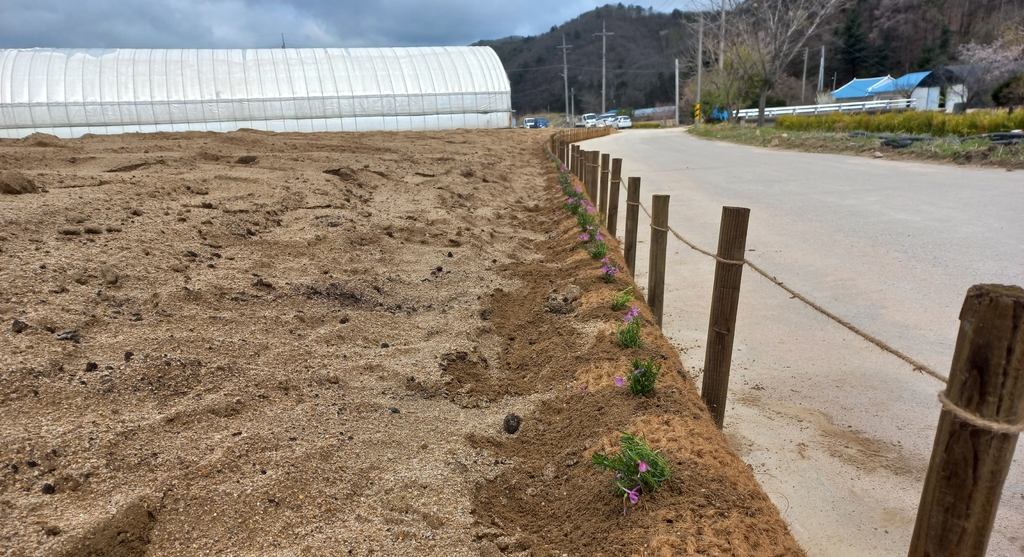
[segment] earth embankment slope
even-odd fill
[[[678,376],[679,359],[645,316],[647,347],[631,353],[614,346],[609,295],[629,283],[604,284],[593,261],[575,247],[571,222],[557,212],[553,172],[539,154],[539,134],[526,131],[298,135],[251,132],[97,136],[68,141],[42,135],[0,143],[0,167],[32,178],[40,193],[0,196],[0,307],[4,385],[0,398],[0,543],[10,555],[384,554],[388,555],[565,554],[800,554],[775,509],[705,416],[692,384]],[[674,464],[675,480],[626,514],[588,457],[615,439],[619,430],[640,432]],[[614,386],[613,379],[637,355],[662,357],[667,373],[655,397],[635,399]],[[582,287],[583,298],[570,315],[545,310],[548,294],[572,283]],[[502,433],[502,419],[511,411],[524,417],[517,435]]]

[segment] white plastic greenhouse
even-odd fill
[[[510,85],[502,63],[490,47],[343,48],[197,50],[85,49],[0,49],[0,138],[20,138],[38,131],[66,138],[92,134],[173,131],[229,131],[245,128],[282,132],[417,130],[509,127],[511,123]]]

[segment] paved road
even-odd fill
[[[623,176],[641,176],[643,204],[649,207],[652,193],[671,194],[670,226],[699,246],[715,251],[721,207],[727,204],[751,208],[747,257],[800,293],[944,375],[948,373],[958,326],[958,313],[967,289],[975,283],[1024,284],[1024,173],[762,149],[696,139],[679,130],[634,130],[586,142],[583,146],[623,158]],[[939,411],[935,396],[943,385],[832,322],[750,270],[745,269],[725,430],[734,448],[748,462],[811,556],[902,555],[908,547]],[[683,353],[684,362],[699,384],[713,277],[713,261],[670,237],[665,330]],[[1020,449],[1007,479],[988,556],[1024,555],[1024,449]],[[642,213],[637,282],[646,285],[648,221]]]

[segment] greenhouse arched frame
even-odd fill
[[[38,132],[69,138],[90,134],[208,131],[226,132],[244,128],[278,132],[397,131],[511,127],[511,88],[502,63],[491,47],[417,47],[411,48],[182,49],[0,49],[0,138],[19,138]]]

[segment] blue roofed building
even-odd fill
[[[857,102],[874,100],[873,94],[869,91],[873,87],[878,86],[893,80],[889,75],[883,77],[861,78],[856,78],[833,92],[832,95],[836,102],[842,103],[849,102]]]
[[[943,108],[948,112],[952,112],[958,104],[962,105],[966,96],[966,90],[962,81],[948,76],[940,72],[925,71],[907,74],[895,79],[890,76],[854,79],[831,94],[838,103],[851,102],[876,101],[915,98],[914,109],[919,110],[939,110]]]
[[[939,110],[943,107],[946,112],[953,112],[957,104],[964,103],[966,96],[966,89],[962,81],[943,76],[936,72],[926,71],[907,74],[891,81],[874,86],[870,90],[876,100],[887,100],[905,98],[916,99],[915,110]]]

